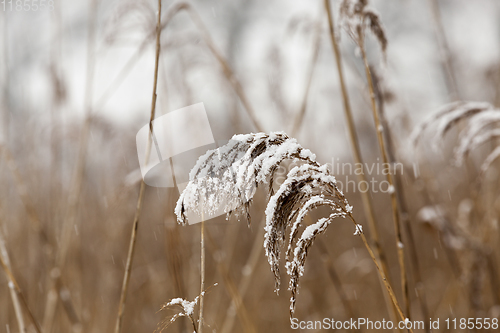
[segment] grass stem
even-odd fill
[[[350,104],[349,97],[345,81],[342,63],[342,59],[341,55],[335,34],[335,26],[333,20],[333,16],[331,11],[330,0],[324,0],[325,9],[328,18],[329,34],[335,57],[341,92],[344,113],[347,125],[348,133],[353,155],[354,162],[358,165],[363,165],[363,161],[361,151]],[[374,246],[376,257],[380,259],[381,267],[386,277],[388,276],[388,266],[386,256],[381,245],[380,239],[375,216],[372,200],[369,191],[361,191],[361,196],[364,210],[367,220],[370,233],[370,239]],[[360,183],[368,183],[364,173],[358,173],[358,179]],[[394,310],[390,304],[390,300],[385,298],[390,316]]]
[[[399,210],[397,201],[396,191],[391,173],[389,171],[386,176],[389,184],[392,212],[396,239],[396,243],[400,272],[401,285],[403,294],[403,300],[408,317],[410,314],[410,309],[409,292],[405,267],[404,248],[401,232]],[[370,98],[376,130],[378,142],[384,165],[389,165],[386,147],[383,136],[383,129],[377,109],[373,82],[368,62],[364,45],[364,34],[360,32],[358,43],[361,52],[368,84]]]
[[[131,272],[137,237],[138,226],[144,195],[146,185],[143,179],[141,182],[132,229],[128,252],[126,265],[120,298],[117,318],[115,328],[115,333],[120,333],[123,323],[123,318]],[[155,117],[157,93],[158,74],[160,50],[161,24],[161,0],[158,0],[158,8],[156,32],[156,43],[155,64],[152,96],[151,111],[149,125],[151,134],[148,138],[145,163],[148,163],[151,150],[153,133],[153,128],[152,124]]]

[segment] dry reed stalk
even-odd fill
[[[357,165],[363,165],[363,160],[361,154],[360,146],[356,131],[343,71],[342,60],[335,32],[335,26],[333,21],[333,17],[329,0],[324,0],[325,10],[327,14],[329,29],[329,35],[335,57],[343,104],[343,108],[353,155],[354,161]],[[371,241],[374,246],[376,256],[379,258],[385,276],[388,276],[388,266],[386,256],[381,245],[380,239],[371,197],[368,191],[362,191],[361,196],[365,213],[370,231]],[[389,315],[393,316],[394,309],[390,301],[384,293],[384,297]],[[363,182],[367,183],[365,173],[359,173],[358,177],[359,183]]]
[[[314,27],[314,34],[313,51],[307,76],[305,89],[303,95],[301,106],[295,117],[292,129],[292,136],[296,136],[300,130],[307,107],[308,97],[313,76],[318,57],[321,44],[320,45],[321,37],[321,20],[318,18]],[[347,314],[352,318],[354,318],[353,311],[349,304],[341,283],[336,273],[323,240],[318,241],[321,245],[320,249],[327,258],[327,260],[323,260],[323,262],[328,271],[329,276],[333,283],[335,288],[339,294]],[[328,0],[325,1],[326,10],[329,12],[329,5]],[[390,310],[392,307],[392,302],[386,298]],[[309,215],[305,218],[310,222]]]
[[[175,203],[174,198],[174,192],[176,196],[178,192],[176,188],[170,188],[167,196],[168,198],[166,207],[164,224],[165,228],[165,253],[170,274],[175,286],[175,291],[177,295],[186,295],[184,279],[182,279],[182,273],[184,264],[181,252],[176,250],[183,247],[183,240],[179,232],[180,227],[169,218],[169,214],[173,209]]]
[[[8,41],[9,23],[9,15],[5,12],[1,15],[3,16],[2,51],[2,65],[1,63],[3,73],[2,78],[2,99],[1,103],[2,111],[0,115],[0,120],[2,128],[0,139],[0,143],[9,144],[10,113],[10,81],[9,58],[9,45]]]
[[[114,333],[120,333],[123,322],[123,317],[132,267],[132,265],[135,249],[140,214],[142,210],[142,206],[145,188],[145,183],[143,179],[141,182],[132,229],[128,252],[126,265],[121,292],[116,323]],[[152,145],[153,127],[153,121],[155,118],[156,103],[157,95],[158,73],[160,53],[160,40],[162,28],[161,27],[161,0],[158,0],[158,9],[156,31],[156,43],[155,64],[152,96],[151,111],[149,125],[151,135],[148,138],[148,143],[146,151],[145,163],[147,164],[149,160]]]
[[[12,300],[17,322],[18,322],[19,330],[22,333],[27,333],[26,327],[18,294],[17,294],[12,281],[9,281],[9,289],[10,295]],[[12,271],[9,258],[4,239],[1,229],[0,230],[0,259],[4,262],[6,267],[11,271]]]
[[[76,165],[72,179],[68,196],[68,202],[63,217],[63,223],[61,235],[61,242],[56,257],[55,267],[51,270],[52,284],[48,295],[54,295],[60,283],[61,274],[64,270],[67,255],[71,242],[71,235],[77,219],[79,200],[85,176],[85,164],[88,151],[88,142],[90,131],[92,112],[93,91],[95,68],[95,46],[96,34],[97,0],[91,0],[89,4],[89,15],[91,18],[88,28],[87,45],[87,66],[84,99],[85,120],[81,132]],[[44,330],[48,332],[52,330],[53,321],[55,316],[58,297],[47,296],[44,320]],[[78,317],[76,322],[72,321],[73,331],[77,330],[76,326],[79,322]],[[61,291],[58,291],[59,297],[63,299]],[[75,319],[70,314],[70,319]]]
[[[387,180],[390,185],[390,194],[392,210],[396,239],[396,244],[400,269],[400,276],[402,288],[403,298],[407,315],[410,316],[410,305],[408,284],[407,279],[407,275],[405,267],[404,248],[404,243],[402,239],[402,235],[400,225],[399,210],[394,182],[390,171],[387,175]],[[370,92],[371,103],[376,129],[378,141],[382,156],[383,163],[387,165],[389,162],[382,132],[383,130],[377,110],[375,99],[373,84],[366,54],[363,44],[360,46],[363,59]],[[359,43],[363,43],[362,38]]]
[[[421,273],[420,261],[418,257],[414,234],[406,197],[403,188],[402,173],[395,172],[394,177],[394,181],[397,198],[401,213],[402,227],[406,233],[409,247],[410,265],[413,271],[414,275],[415,290],[418,290],[418,296],[423,318],[430,318],[426,295]],[[380,79],[372,69],[372,77],[374,84],[374,91],[378,102],[378,106],[380,114],[381,123],[384,129],[384,136],[387,143],[387,154],[391,165],[396,165],[396,150],[394,146],[394,141],[392,137],[392,132],[390,128],[385,114],[384,97],[381,86]],[[425,322],[424,327],[426,332],[430,333],[430,328]]]
[[[42,331],[38,322],[30,309],[22,291],[17,281],[14,276],[10,267],[10,263],[2,234],[0,230],[0,264],[5,272],[6,275],[9,282],[9,288],[11,291],[11,295],[14,303],[14,307],[21,332],[25,332],[26,330],[19,302],[20,301],[28,314],[30,320],[34,326],[36,332],[41,333]]]
[[[165,246],[166,244],[165,253],[167,258],[168,270],[170,273],[171,278],[174,282],[175,288],[175,294],[180,295],[186,295],[184,281],[182,278],[183,261],[179,254],[178,248],[181,248],[181,242],[179,238],[180,236],[177,228],[179,227],[175,224],[172,226],[167,226],[166,224],[171,222],[165,221],[165,228],[166,237]],[[186,327],[181,327],[181,330],[184,331]]]
[[[67,92],[61,69],[63,28],[61,10],[61,6],[56,6],[54,15],[52,33],[52,40],[50,48],[51,55],[50,58],[50,76],[53,90],[52,94],[50,110],[50,124],[57,124],[61,118],[61,108],[67,97]],[[50,164],[49,181],[52,185],[50,189],[49,206],[50,216],[56,216],[58,208],[56,200],[62,196],[62,186],[56,186],[57,182],[56,176],[61,174],[58,163],[61,159],[61,143],[57,135],[57,126],[53,126],[50,135]]]
[[[439,7],[438,0],[428,0],[429,5],[431,9],[435,31],[436,37],[438,44],[439,50],[441,54],[440,61],[441,66],[445,77],[446,87],[452,101],[460,100],[460,93],[459,91],[452,59],[452,54],[450,50],[448,42],[442,21],[441,14]]]
[[[368,0],[344,0],[341,5],[340,10],[341,16],[344,23],[350,36],[355,42],[360,49],[368,85],[370,100],[377,138],[384,165],[389,165],[386,146],[383,135],[383,128],[380,121],[380,117],[377,108],[373,83],[365,48],[365,29],[369,28],[379,43],[382,50],[382,54],[385,58],[385,51],[387,47],[387,40],[379,16],[371,8],[367,7]],[[409,290],[407,280],[407,274],[405,266],[404,245],[402,238],[398,203],[392,175],[389,171],[386,176],[390,187],[390,195],[396,242],[400,273],[403,301],[408,316],[410,316],[410,309]]]
[[[203,318],[204,302],[204,295],[203,291],[205,288],[205,262],[206,264],[205,255],[205,220],[202,212],[202,218],[200,232],[200,290],[200,304],[198,324],[198,332],[201,333],[203,332],[203,325],[204,325],[203,321],[204,317]]]
[[[395,306],[402,321],[406,322],[409,320],[408,319],[404,314],[399,304],[391,286],[389,282],[383,272],[375,257],[375,256],[368,243],[363,233],[361,233],[361,237],[364,244],[367,249],[372,260],[375,264],[377,269],[392,300]],[[354,224],[356,224],[355,220],[354,220],[351,215],[351,220],[352,220]],[[407,330],[411,333],[413,333],[412,329],[411,328]]]

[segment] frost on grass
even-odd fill
[[[236,135],[225,145],[219,148],[208,151],[200,157],[190,173],[189,182],[178,201],[175,210],[179,223],[185,224],[187,220],[186,211],[191,210],[198,214],[205,213],[205,218],[213,217],[218,208],[224,205],[224,211],[228,216],[234,213],[239,216],[244,214],[250,222],[250,216],[248,210],[257,186],[268,183],[271,189],[275,172],[281,162],[286,159],[308,163],[315,161],[315,155],[300,146],[295,139],[289,138],[285,133],[278,132],[267,135],[263,133],[240,135]]]
[[[315,155],[282,132],[268,134],[260,133],[234,136],[230,142],[224,146],[208,152],[200,158],[190,173],[190,181],[177,203],[175,211],[180,224],[187,224],[187,210],[215,212],[222,204],[227,214],[244,212],[249,219],[248,208],[257,187],[264,184],[268,186],[270,198],[265,212],[266,216],[264,243],[265,252],[275,279],[275,290],[279,291],[281,281],[279,269],[281,250],[288,240],[285,263],[287,273],[290,277],[289,286],[291,293],[290,315],[293,316],[300,277],[303,275],[305,262],[309,249],[318,235],[324,233],[333,220],[338,217],[352,217],[352,207],[348,203],[344,195],[337,187],[335,177],[330,174],[326,165],[321,165],[315,161]],[[277,191],[273,194],[274,173],[283,160],[290,160],[299,164],[291,170]],[[299,230],[307,214],[319,206],[326,206],[330,208],[330,215],[306,227],[299,236]],[[362,228],[358,225],[356,233],[362,233]]]
[[[438,143],[443,142],[446,134],[460,122],[464,122],[467,124],[463,128],[459,129],[458,140],[458,144],[454,150],[454,162],[457,166],[461,166],[471,151],[475,150],[485,143],[500,137],[500,110],[485,102],[470,102],[458,101],[444,106],[429,118],[421,123],[413,132],[411,138],[412,143],[415,147],[429,127],[437,128],[431,138],[432,146],[436,151],[438,148]],[[481,167],[481,173],[485,172],[500,153],[497,146],[487,157],[484,161]]]
[[[191,321],[194,327],[196,327],[195,321],[193,316],[194,312],[194,309],[198,302],[200,297],[198,295],[193,301],[189,301],[182,298],[175,298],[164,304],[160,310],[164,310],[168,308],[174,308],[176,307],[181,310],[169,318],[166,319],[160,323],[160,325],[156,331],[161,332],[174,322],[181,317],[188,317]]]
[[[181,298],[175,298],[166,303],[161,307],[160,311],[170,308],[175,308],[179,309],[179,312],[161,322],[159,326],[155,332],[161,332],[174,322],[181,317],[188,317],[192,324],[195,331],[197,331],[194,316],[194,310],[199,301],[200,297],[206,293],[204,290],[201,294],[196,297],[193,301],[189,301],[185,299]],[[217,282],[212,286],[218,286]]]

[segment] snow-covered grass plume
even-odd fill
[[[341,217],[351,217],[352,209],[344,195],[337,187],[335,177],[330,174],[326,165],[321,165],[315,161],[315,155],[282,132],[268,134],[260,133],[234,136],[225,146],[212,150],[201,156],[190,174],[190,181],[178,200],[175,211],[179,223],[187,224],[187,210],[212,213],[220,208],[219,205],[225,204],[224,211],[228,214],[243,211],[249,219],[249,205],[258,186],[264,184],[268,185],[270,198],[265,212],[266,220],[264,241],[265,253],[275,278],[275,288],[277,292],[280,287],[280,277],[279,266],[281,250],[288,238],[285,265],[290,278],[289,287],[291,294],[290,314],[293,316],[299,280],[303,273],[308,250],[318,235],[324,233],[334,218]],[[331,210],[330,215],[306,227],[299,238],[299,230],[306,215],[318,206],[328,206]],[[273,194],[274,174],[278,167],[285,160],[290,160],[299,164],[288,172],[286,179]],[[362,228],[358,224],[354,234],[362,234]]]

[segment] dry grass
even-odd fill
[[[21,90],[16,66],[20,66],[12,42],[2,37],[2,83],[0,167],[0,332],[155,332],[278,332],[290,330],[290,316],[303,320],[364,318],[402,320],[461,318],[497,318],[500,314],[500,265],[498,255],[500,125],[498,63],[484,69],[473,83],[461,78],[467,74],[446,24],[450,9],[437,0],[422,3],[437,34],[428,39],[441,54],[434,59],[442,71],[442,103],[464,96],[485,102],[456,101],[411,124],[404,119],[423,111],[406,102],[398,89],[391,90],[393,23],[364,0],[326,1],[311,14],[288,18],[279,26],[305,30],[269,44],[267,82],[254,82],[244,61],[246,49],[236,52],[248,35],[242,33],[245,22],[236,14],[227,32],[232,42],[226,44],[217,22],[241,11],[224,4],[176,3],[164,10],[147,1],[124,3],[114,15],[104,18],[106,3],[89,0],[85,18],[78,24],[85,46],[81,87],[69,83],[73,74],[64,60],[68,33],[63,7],[55,8],[49,55],[39,76],[48,82],[46,103],[30,90]],[[278,128],[298,139],[276,132],[234,136],[227,144],[203,155],[191,174],[191,183],[183,194],[175,188],[151,188],[139,179],[134,135],[143,124],[168,111],[198,102],[201,78],[221,111],[209,118],[217,139]],[[150,65],[151,105],[141,105],[140,117],[129,126],[100,115],[146,59]],[[338,154],[342,162],[386,164],[402,164],[405,172],[376,175],[377,182],[387,181],[392,191],[353,192],[339,187],[344,175],[368,184],[371,173],[346,174],[320,163],[327,154]],[[117,65],[103,89],[101,54],[130,46],[127,60]],[[301,43],[300,73],[288,73],[286,43]],[[68,116],[74,111],[75,87],[81,88],[80,116]],[[202,215],[203,224],[186,225],[190,211]],[[290,293],[277,294],[285,271]],[[475,97],[465,83],[484,88],[485,94]],[[212,218],[220,206],[229,215]],[[301,81],[295,88],[288,81],[294,75]],[[16,18],[6,16],[5,27]],[[421,92],[410,92],[413,101]]]

